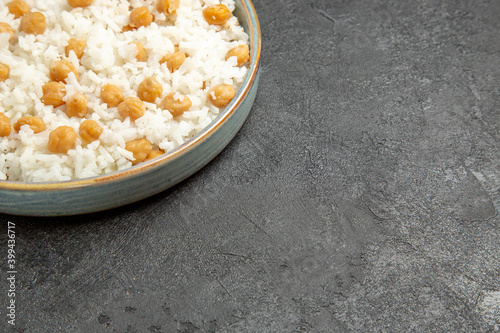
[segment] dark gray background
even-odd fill
[[[289,1],[255,0],[263,35],[261,86],[251,115],[232,143],[207,167],[179,185],[152,198],[119,209],[84,216],[48,219],[0,216],[2,258],[5,263],[7,221],[15,222],[18,240],[18,332],[500,332],[500,232],[498,211],[500,200],[500,1],[439,1],[429,0]],[[1,295],[5,300],[7,283],[3,281]]]

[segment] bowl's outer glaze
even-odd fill
[[[82,180],[48,183],[28,183],[0,181],[0,212],[17,215],[44,216],[72,215],[100,211],[117,207],[146,198],[162,191],[180,182],[196,172],[214,158],[234,137],[248,116],[256,95],[259,78],[260,46],[260,28],[254,8],[250,0],[236,0],[235,14],[250,37],[251,61],[248,74],[233,101],[209,126],[195,137],[174,151],[150,161],[120,172]]]

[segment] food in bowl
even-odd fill
[[[246,66],[249,60],[248,37],[233,14],[234,0],[131,0],[15,0],[0,5],[0,179],[27,182],[61,181],[91,177],[122,170],[174,150],[209,125],[230,102],[248,70]]]

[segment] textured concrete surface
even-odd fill
[[[119,209],[86,216],[52,219],[23,218],[0,215],[2,272],[5,277],[7,220],[16,223],[18,269],[17,324],[13,332],[500,332],[500,87],[500,1],[457,1],[341,0],[279,1],[254,0],[264,33],[261,89],[249,119],[231,145],[206,168],[178,186],[145,201]],[[5,311],[7,282],[2,277],[1,307]],[[3,311],[0,325],[7,326]]]

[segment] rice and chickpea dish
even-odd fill
[[[174,149],[205,128],[234,97],[248,70],[249,55],[248,36],[233,15],[234,0],[15,0],[0,2],[0,180],[35,182],[68,180],[90,177],[125,169]]]

